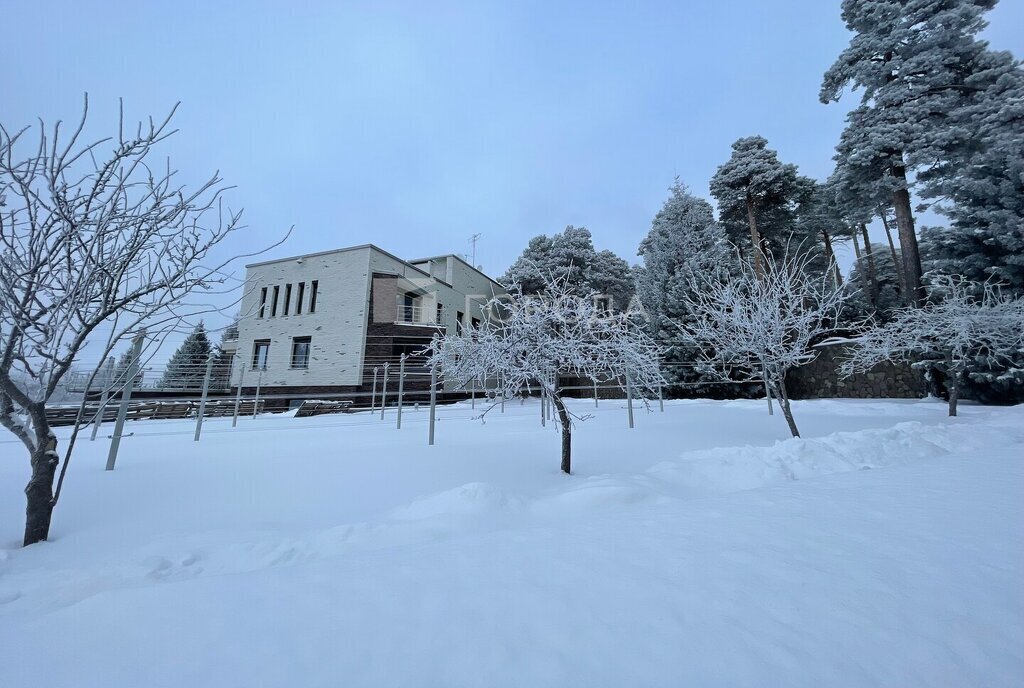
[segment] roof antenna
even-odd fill
[[[472,246],[472,256],[471,265],[475,268],[479,269],[476,263],[476,246],[477,242],[482,235],[481,233],[476,233],[471,236],[469,240]]]

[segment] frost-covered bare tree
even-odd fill
[[[807,263],[814,258],[809,253],[787,252],[780,258],[764,253],[764,275],[757,275],[757,269],[744,262],[737,277],[709,277],[695,284],[685,297],[692,318],[680,326],[692,342],[699,347],[706,370],[717,372],[724,379],[730,374],[754,380],[762,377],[778,400],[793,437],[799,436],[786,388],[786,375],[789,370],[812,361],[819,353],[812,345],[835,325],[849,294],[836,287],[830,271],[816,272],[808,269]]]
[[[48,538],[52,512],[61,489],[53,490],[59,459],[56,437],[48,424],[45,407],[73,365],[84,365],[80,355],[88,345],[89,358],[98,362],[87,380],[91,383],[116,344],[148,328],[151,335],[166,331],[181,319],[204,309],[190,297],[220,289],[229,277],[224,269],[235,257],[225,259],[216,249],[240,226],[240,212],[229,211],[222,202],[223,187],[217,174],[191,191],[178,183],[169,162],[154,159],[156,146],[176,132],[170,126],[174,110],[165,119],[126,130],[123,111],[116,136],[83,143],[88,113],[87,98],[81,119],[69,132],[59,123],[14,131],[0,126],[0,423],[22,441],[30,456],[32,471],[27,488],[25,546]],[[74,445],[74,433],[65,450],[61,480]]]
[[[890,321],[867,330],[863,335],[847,341],[852,344],[839,371],[845,376],[869,369],[883,361],[908,360],[915,358],[937,359],[946,377],[949,416],[956,416],[959,393],[965,372],[972,363],[980,360],[996,365],[1024,352],[1024,297],[1011,298],[989,284],[982,285],[954,278],[943,278],[934,291],[943,297],[920,308],[903,308],[896,312]]]
[[[509,296],[492,299],[486,307],[490,316],[480,327],[435,338],[426,350],[430,365],[436,365],[447,380],[465,387],[474,381],[486,382],[498,399],[508,399],[525,389],[537,388],[556,410],[561,434],[561,471],[571,473],[571,434],[573,417],[581,421],[586,417],[572,414],[562,398],[557,382],[559,374],[586,378],[598,383],[624,379],[639,399],[653,398],[664,381],[659,368],[660,349],[629,312],[611,312],[600,306],[594,298],[576,295],[567,280],[547,278],[542,294],[526,295],[515,288]]]

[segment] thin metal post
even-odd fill
[[[398,386],[397,414],[396,429],[401,429],[402,414],[404,394],[404,385],[405,365],[406,355],[402,354],[400,358],[400,364]]]
[[[437,373],[436,364],[431,369],[430,396],[429,425],[428,445],[434,445],[436,409],[436,393]]]
[[[384,420],[385,416],[386,400],[389,367],[389,363],[385,362],[383,366],[383,376],[382,387],[381,404],[380,419]]]
[[[549,398],[547,406],[548,408],[548,419],[553,422],[555,418],[554,406],[552,402],[554,395],[558,393],[557,384],[557,373],[552,374],[552,398]]]
[[[475,409],[476,393],[475,395],[476,390],[475,377],[471,381],[471,409]]]
[[[664,404],[663,391],[663,387],[660,382],[658,385],[658,392],[660,412],[664,413]]]
[[[200,403],[197,415],[196,429],[194,435],[194,441],[198,442],[200,439],[208,393],[214,359],[214,354],[211,352],[208,357],[203,382]]]
[[[260,368],[259,371],[257,384],[255,392],[254,405],[252,416],[253,420],[257,417],[258,409],[258,405],[262,383],[263,368]]]
[[[772,399],[772,395],[765,370],[764,366],[762,366],[762,374],[769,413],[770,416],[774,415]]]
[[[110,471],[114,469],[127,412],[136,377],[139,371],[139,362],[145,337],[145,330],[141,330],[133,339],[132,358],[127,372],[128,378],[123,388],[120,404],[106,464],[105,470]]]
[[[499,389],[501,396],[501,403],[500,401],[501,409],[501,413],[504,413],[505,409],[505,402],[506,392],[504,382],[504,376],[500,376],[498,379]]]
[[[373,371],[373,379],[371,397],[371,414],[375,411],[376,405],[377,378],[378,374],[378,368],[374,366]]]
[[[241,403],[245,365],[243,360],[240,366],[239,378],[235,401],[233,414],[232,427],[236,427],[238,419]]]
[[[91,433],[90,441],[95,441],[99,426],[102,424],[106,406],[108,402],[110,390],[114,383],[114,357],[109,357],[105,366],[103,385],[99,407],[95,416]]]
[[[593,392],[595,408],[598,408],[598,387],[596,379],[593,382]]]
[[[625,377],[626,383],[627,404],[628,414],[628,423],[630,429],[634,428],[633,400],[631,379],[628,372],[627,372]]]
[[[547,398],[544,389],[543,385],[540,386],[541,416],[541,423],[542,427],[546,427],[547,411]]]

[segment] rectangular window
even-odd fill
[[[436,316],[434,324],[440,325],[442,322],[442,318],[443,312],[442,304],[437,303],[436,308]]]
[[[265,310],[267,298],[267,288],[265,287],[261,289],[260,304],[258,314],[258,318],[264,318],[265,314]]]
[[[480,320],[476,318],[472,318],[472,328],[475,329],[479,329],[481,324]]]
[[[416,321],[416,313],[415,308],[416,298],[414,294],[406,293],[401,296],[401,304],[399,308],[399,322],[412,323]]]
[[[270,340],[256,340],[254,343],[252,361],[252,368],[255,370],[264,370],[266,369],[269,352]]]
[[[296,337],[292,339],[291,368],[307,369],[309,365],[311,342],[311,337]]]
[[[270,317],[276,317],[279,298],[280,288],[279,286],[274,286],[273,288],[271,304],[271,308]]]
[[[426,361],[425,357],[420,353],[429,344],[429,340],[421,337],[395,337],[392,341],[392,347],[391,358],[395,361],[399,361],[401,356],[405,355],[407,358],[407,366],[412,367],[425,365]]]
[[[456,332],[459,334],[461,334],[463,330],[464,313],[460,311],[457,311]]]
[[[300,315],[302,312],[302,306],[304,297],[305,287],[305,282],[299,282],[297,288],[297,294],[295,310],[295,315]]]
[[[311,283],[311,291],[310,300],[309,313],[315,313],[317,305],[318,289],[318,281],[314,279]]]
[[[284,295],[283,310],[282,316],[286,316],[289,314],[289,310],[292,292],[292,285],[293,284],[289,283],[285,285]]]

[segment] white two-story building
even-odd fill
[[[364,394],[371,392],[375,367],[380,375],[385,362],[396,375],[400,357],[422,349],[434,334],[480,323],[487,316],[483,306],[493,297],[506,293],[501,285],[456,255],[448,255],[406,261],[370,244],[248,265],[238,331],[237,355],[231,381],[232,387],[241,385],[247,395],[258,385],[268,397],[277,397],[277,407],[289,403],[289,396]],[[414,358],[407,361],[409,372],[405,387],[413,393],[427,389],[428,380],[421,363]]]

